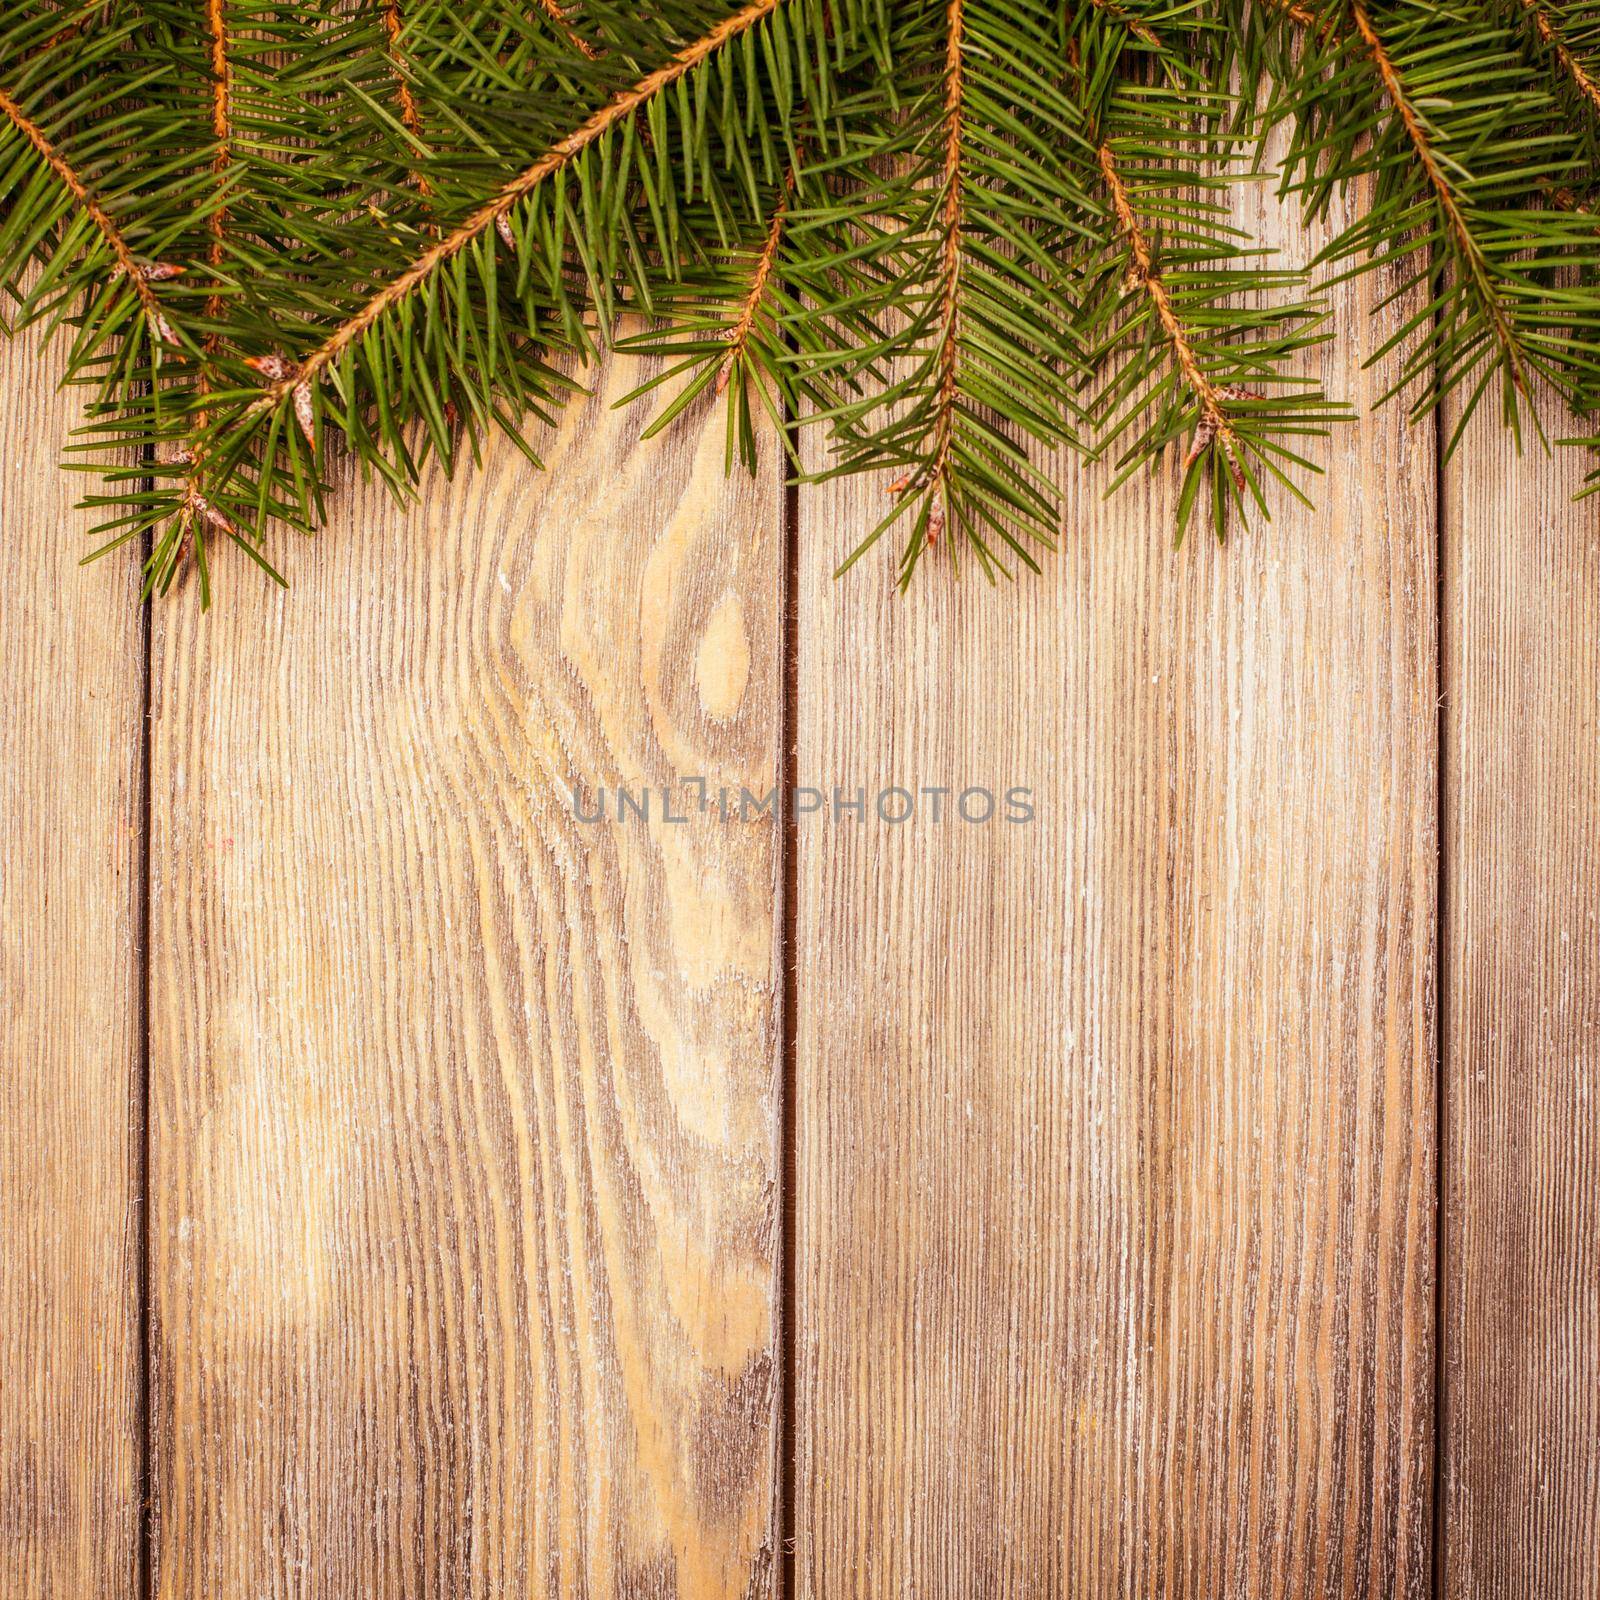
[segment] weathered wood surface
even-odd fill
[[[998,590],[931,571],[904,602],[867,566],[839,587],[828,572],[881,514],[884,486],[866,480],[801,497],[799,777],[819,787],[1029,786],[1038,812],[1032,825],[801,823],[799,841],[795,1272],[796,1568],[800,1596],[1024,1597],[1423,1596],[1430,1588],[1434,1148],[1435,654],[1431,439],[1388,409],[1346,435],[1315,515],[1286,510],[1221,551],[1202,537],[1171,553],[1172,478],[1101,500],[1104,476],[1074,477],[1061,550],[1042,577]],[[1392,312],[1369,321],[1381,285],[1346,290],[1329,383],[1360,404],[1379,391],[1357,362]]]
[[[1443,1481],[1445,1536],[1443,1592],[1455,1600],[1586,1600],[1600,1594],[1600,501],[1571,502],[1584,468],[1581,456],[1515,450],[1487,415],[1477,418],[1445,481],[1441,521],[1444,573],[1444,1099]],[[1542,419],[1553,438],[1576,431],[1571,419],[1549,408]]]
[[[131,1595],[137,1582],[141,1436],[138,1337],[141,1062],[140,962],[144,644],[135,575],[123,561],[80,572],[91,516],[72,510],[82,483],[57,467],[80,412],[76,397],[56,392],[63,359],[31,333],[0,344],[0,517],[9,571],[0,589],[0,666],[7,689],[0,724],[0,1590],[11,1600]]]
[[[150,1465],[152,1594],[162,1600],[775,1594],[787,1515],[798,1596],[1420,1597],[1437,1574],[1451,1600],[1594,1600],[1600,1516],[1600,1206],[1594,1078],[1600,995],[1600,510],[1570,505],[1578,460],[1515,455],[1484,418],[1435,497],[1430,435],[1385,412],[1329,449],[1316,512],[1171,555],[1171,479],[1100,501],[1098,478],[1075,476],[1062,555],[1012,589],[928,579],[904,601],[870,560],[841,585],[827,573],[883,504],[878,484],[798,496],[797,781],[869,796],[867,820],[801,820],[793,904],[795,1094],[779,1138],[780,842],[773,818],[578,822],[565,789],[706,782],[765,793],[779,775],[783,495],[776,473],[724,483],[719,419],[650,446],[608,402],[638,375],[618,368],[552,443],[548,478],[508,451],[406,513],[352,485],[321,540],[290,552],[287,597],[224,555],[210,617],[180,599],[155,613],[151,838],[142,833],[144,645],[129,565],[78,572],[84,523],[54,465],[73,412],[31,340],[0,346],[0,520],[17,560],[0,605],[8,693],[0,751],[0,1592],[27,1600],[129,1600],[141,1592],[141,1461]],[[1366,403],[1376,283],[1345,292],[1332,386]],[[149,983],[151,1427],[145,1439],[140,1325],[145,983]],[[951,811],[964,786],[1031,789],[1032,823],[965,823]],[[945,822],[880,823],[871,799],[884,787],[947,788]],[[784,1316],[792,1343],[792,1506],[784,1511],[778,1435]],[[1441,1367],[1434,1367],[1435,1181],[1443,1192]],[[793,1299],[780,1310],[779,1211],[789,1208]],[[139,948],[144,873],[152,895],[149,962]]]
[[[778,474],[723,480],[721,423],[641,447],[641,413],[610,410],[638,366],[608,372],[605,393],[570,414],[541,476],[505,446],[453,486],[432,475],[413,513],[353,485],[317,544],[292,552],[293,592],[274,592],[234,561],[209,619],[183,603],[159,608],[153,649],[152,1006],[155,1592],[162,1600],[294,1597],[743,1596],[767,1593],[774,1568],[777,1021],[774,821],[580,825],[567,786],[667,785],[684,776],[768,789],[777,775],[780,504]]]

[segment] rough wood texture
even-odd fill
[[[799,822],[793,1297],[796,1594],[825,1600],[1065,1595],[1077,1600],[1420,1600],[1432,1583],[1435,739],[1443,731],[1442,1592],[1455,1600],[1595,1600],[1600,1518],[1600,1111],[1600,505],[1572,506],[1578,458],[1517,457],[1485,416],[1447,476],[1441,514],[1444,618],[1435,618],[1432,440],[1389,410],[1330,450],[1317,513],[1170,553],[1171,480],[1099,501],[1100,477],[1074,478],[1063,551],[1042,577],[996,592],[932,572],[904,602],[870,558],[841,586],[827,572],[882,508],[881,483],[801,494],[797,780],[869,810]],[[289,596],[220,551],[217,611],[162,606],[155,636],[150,990],[153,1594],[164,1600],[505,1600],[526,1595],[757,1600],[776,1593],[777,839],[772,814],[664,818],[659,790],[687,778],[765,796],[779,772],[778,473],[723,482],[721,421],[648,447],[609,402],[639,375],[619,368],[552,442],[548,479],[507,450],[408,514],[353,486],[321,541],[287,553]],[[0,589],[0,931],[0,1593],[23,1600],[126,1600],[139,1593],[143,641],[131,564],[82,574],[74,486],[54,469],[74,411],[28,339],[0,346],[0,517],[21,578]],[[1333,388],[1370,402],[1358,357],[1382,337],[1377,280],[1345,291]],[[961,821],[966,786],[1031,789],[1032,823]],[[880,822],[872,799],[885,787],[944,788],[945,821]],[[616,785],[653,788],[651,820],[616,821]],[[603,826],[573,817],[572,783],[613,796]]]
[[[1591,1600],[1600,1593],[1600,978],[1600,502],[1571,503],[1582,474],[1581,456],[1516,452],[1483,415],[1450,468],[1443,495],[1446,839],[1444,1068],[1444,1592],[1456,1600]],[[1553,438],[1575,431],[1570,419],[1549,409],[1543,420]]]
[[[641,447],[639,410],[611,411],[638,366],[605,374],[606,394],[573,408],[540,476],[505,446],[453,486],[434,476],[412,514],[353,486],[317,544],[284,553],[296,586],[286,597],[225,556],[225,592],[208,620],[183,603],[162,608],[155,637],[152,846],[156,1595],[197,1599],[748,1595],[769,1589],[775,1441],[776,825],[765,819],[580,825],[567,786],[662,785],[696,775],[765,792],[777,774],[778,478],[723,480],[721,421]]]
[[[0,1590],[11,1600],[121,1600],[135,1589],[138,1554],[139,1449],[137,1184],[139,1155],[141,827],[144,649],[134,564],[120,555],[88,574],[78,567],[93,517],[70,509],[83,483],[58,471],[62,450],[80,419],[77,397],[55,393],[62,362],[32,334],[0,344],[0,513],[10,573],[0,589],[0,668],[7,690],[0,730],[0,1476]]]
[[[1390,409],[1346,435],[1315,515],[1289,508],[1220,551],[1202,536],[1171,552],[1171,481],[1099,499],[1105,476],[1074,480],[1062,551],[1042,577],[997,591],[930,572],[906,601],[869,559],[838,587],[829,570],[881,513],[884,485],[868,481],[801,497],[799,780],[819,787],[1030,786],[1035,823],[799,824],[795,1561],[800,1596],[952,1597],[1419,1597],[1429,1592],[1432,1336],[1435,641],[1431,440]],[[1379,388],[1348,339],[1330,357],[1334,390],[1369,403]],[[1376,343],[1371,279],[1345,291],[1340,326]]]

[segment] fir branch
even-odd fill
[[[719,368],[715,384],[717,395],[723,395],[734,372],[746,358],[758,315],[767,297],[782,241],[788,206],[795,184],[795,171],[792,167],[787,174],[783,189],[773,208],[769,226],[750,278],[749,288],[737,318],[727,334],[728,351]]]
[[[204,536],[221,531],[243,543],[270,518],[303,527],[321,486],[273,459],[261,436],[233,437],[241,407],[260,394],[254,364],[279,346],[282,321],[345,273],[353,228],[369,193],[394,194],[393,173],[353,109],[382,80],[385,62],[376,15],[329,9],[316,0],[119,0],[114,34],[96,33],[70,53],[93,68],[93,91],[51,100],[55,71],[17,72],[29,111],[92,187],[140,257],[189,264],[190,276],[162,290],[162,306],[187,336],[163,350],[107,291],[105,252],[83,247],[85,228],[64,216],[36,249],[48,295],[26,309],[76,330],[68,369],[99,388],[70,452],[105,485],[82,502],[107,516],[92,532],[111,549],[148,534],[147,589],[168,589],[191,557],[199,570],[202,605],[209,599]],[[32,177],[15,162],[0,169],[0,188],[25,226],[49,172]],[[13,58],[26,58],[27,32],[20,27],[5,40]]]
[[[226,194],[232,156],[231,73],[225,0],[206,0],[211,86],[211,131],[217,147],[211,166],[222,198],[208,219],[209,243],[206,258],[213,285],[205,306],[207,321],[219,320],[226,304],[218,277],[225,258],[228,217]],[[234,524],[204,493],[204,451],[194,434],[178,451],[174,464],[185,467],[182,496],[169,556],[167,541],[151,551],[152,577],[169,584],[185,565],[191,549],[202,549],[208,525],[228,535],[236,535]],[[209,362],[221,348],[222,333],[216,328],[206,334],[202,346],[202,363],[195,379],[196,430],[204,431],[209,419],[204,403],[210,389]]]
[[[842,290],[839,281],[816,282],[808,279],[809,214],[815,201],[826,202],[826,187],[818,178],[804,179],[799,164],[789,165],[739,250],[685,271],[679,280],[661,286],[652,303],[652,323],[640,332],[612,340],[614,351],[666,358],[668,363],[616,403],[624,406],[687,373],[692,375],[643,430],[647,439],[669,426],[709,389],[724,400],[728,465],[740,460],[753,472],[759,463],[759,441],[751,402],[754,395],[792,458],[795,454],[792,424],[808,411],[831,411],[838,399],[805,371],[807,357],[828,343],[819,326],[818,305],[836,302]]]
[[[1435,0],[1354,0],[1293,50],[1264,49],[1258,58],[1279,80],[1278,96],[1264,117],[1268,127],[1289,116],[1295,124],[1283,165],[1282,193],[1298,192],[1309,218],[1323,215],[1337,191],[1359,193],[1359,208],[1318,260],[1343,263],[1346,277],[1385,267],[1400,270],[1385,305],[1417,295],[1398,326],[1368,358],[1368,365],[1396,356],[1397,376],[1381,398],[1408,391],[1413,418],[1427,415],[1459,391],[1452,451],[1480,400],[1495,387],[1504,424],[1519,432],[1536,379],[1547,380],[1570,398],[1591,390],[1600,361],[1600,305],[1593,269],[1597,241],[1592,219],[1552,206],[1550,193],[1582,181],[1583,158],[1552,86],[1547,60],[1532,50],[1513,0],[1462,0],[1482,9],[1444,47]]]
[[[937,488],[940,504],[928,517],[927,542],[933,545],[950,517],[950,455],[958,396],[961,269],[963,229],[963,190],[962,151],[964,70],[963,61],[963,0],[948,0],[944,111],[946,121],[943,220],[937,342],[937,386],[932,457],[921,479],[906,485],[912,491],[926,483]]]
[[[1600,112],[1600,85],[1571,50],[1560,32],[1538,0],[1522,0],[1522,4],[1542,42],[1551,49],[1558,63],[1578,93]]]
[[[213,78],[211,102],[211,130],[217,146],[212,168],[225,195],[208,220],[211,238],[207,261],[214,278],[223,261],[228,212],[225,196],[228,172],[232,159],[232,124],[230,110],[231,71],[225,10],[226,0],[206,0],[206,12],[210,38],[210,64]],[[220,316],[223,300],[215,290],[206,307],[207,318]],[[220,337],[214,333],[206,337],[207,353],[215,353]]]
[[[1216,525],[1316,466],[1294,451],[1338,416],[1299,358],[1328,335],[1301,272],[1266,265],[1226,199],[1243,139],[1292,116],[1283,187],[1317,216],[1344,190],[1363,197],[1322,257],[1349,276],[1388,266],[1385,304],[1409,303],[1385,345],[1420,416],[1454,395],[1461,424],[1494,382],[1512,427],[1534,380],[1548,380],[1581,411],[1600,395],[1600,243],[1595,212],[1600,19],[1593,0],[839,0],[587,0],[579,18],[566,0],[114,0],[12,0],[0,22],[0,277],[29,320],[72,329],[69,375],[96,388],[81,449],[106,456],[105,533],[154,536],[148,582],[164,589],[192,555],[205,599],[207,538],[224,532],[252,554],[271,522],[313,528],[323,513],[325,423],[357,463],[405,494],[430,453],[452,468],[488,429],[551,416],[568,386],[557,356],[592,353],[625,303],[651,320],[613,345],[665,357],[636,392],[676,384],[648,434],[706,394],[725,395],[729,460],[755,461],[756,415],[813,417],[830,434],[831,454],[812,477],[883,470],[895,507],[860,548],[906,516],[899,578],[940,542],[992,574],[1059,533],[1060,485],[1040,451],[1117,452],[1116,483],[1171,451],[1182,460],[1178,531],[1207,490]],[[1259,118],[1252,90],[1266,77],[1280,90]]]
[[[1181,540],[1204,486],[1217,538],[1252,506],[1269,518],[1265,486],[1273,480],[1305,504],[1296,476],[1321,469],[1297,453],[1295,440],[1323,435],[1346,415],[1298,365],[1300,355],[1324,341],[1325,308],[1304,297],[1304,272],[1262,264],[1265,252],[1236,226],[1224,195],[1244,170],[1235,164],[1242,109],[1217,87],[1235,75],[1231,38],[1214,33],[1186,36],[1181,21],[1163,18],[1154,57],[1126,63],[1115,30],[1085,19],[1078,31],[1089,96],[1094,213],[1105,241],[1086,251],[1079,327],[1094,382],[1091,414],[1097,422],[1097,455],[1117,448],[1115,487],[1177,445],[1184,450],[1174,521]]]
[[[1244,490],[1245,476],[1239,459],[1237,439],[1219,387],[1212,382],[1199,362],[1189,335],[1156,268],[1151,248],[1117,166],[1109,143],[1099,145],[1098,162],[1105,179],[1115,216],[1126,240],[1131,259],[1129,276],[1149,299],[1170,350],[1172,363],[1196,402],[1198,420],[1184,470],[1191,469],[1208,448],[1220,445],[1237,489]]]
[[[1464,215],[1454,188],[1442,167],[1423,117],[1413,102],[1400,73],[1371,20],[1365,0],[1352,0],[1351,17],[1358,35],[1412,147],[1445,222],[1455,240],[1459,256],[1506,359],[1513,384],[1525,396],[1528,390],[1521,347],[1491,280],[1484,255]]]
[[[233,131],[231,105],[232,72],[226,14],[226,0],[205,0],[209,39],[209,63],[212,79],[210,102],[212,135],[216,145],[211,170],[217,182],[218,202],[208,219],[209,242],[206,257],[212,280],[212,291],[205,304],[205,317],[212,322],[220,318],[226,305],[219,276],[225,259],[229,214],[227,198],[233,154]],[[223,337],[218,329],[207,333],[201,349],[206,357],[213,357],[221,347]],[[196,385],[203,396],[207,385],[207,375],[203,366]],[[201,427],[205,419],[203,410],[200,414]]]
[[[393,73],[402,123],[405,129],[418,143],[422,143],[423,121],[414,92],[402,68],[400,43],[403,30],[403,21],[399,0],[380,0],[388,54],[394,67]],[[419,171],[413,175],[418,191],[425,199],[432,193],[426,177]]]
[[[1319,26],[1318,18],[1311,9],[1295,0],[1269,0],[1269,3],[1283,15],[1301,27],[1312,28]]]
[[[1036,565],[1029,544],[1052,547],[1059,528],[1059,489],[1030,453],[1068,441],[1083,414],[1075,393],[1083,356],[1072,327],[1078,286],[1072,252],[1087,233],[1085,193],[1076,156],[1083,145],[1082,114],[1068,84],[1058,10],[1046,0],[946,0],[944,4],[898,8],[886,45],[898,68],[859,108],[872,127],[832,170],[836,196],[807,210],[807,235],[816,290],[850,315],[830,318],[837,351],[808,350],[799,370],[837,395],[824,413],[832,434],[832,459],[814,475],[892,471],[891,508],[845,562],[849,566],[903,518],[910,524],[900,551],[900,582],[909,582],[921,558],[948,534],[951,559],[970,556],[989,577],[1008,572],[1006,551],[1023,565]]]
[[[598,60],[601,53],[585,39],[572,23],[565,7],[557,0],[539,0],[539,6],[565,39],[590,60]]]
[[[304,423],[304,402],[319,375],[367,332],[383,315],[431,280],[436,272],[491,228],[497,228],[513,209],[593,143],[696,68],[711,55],[772,14],[785,0],[747,0],[747,4],[679,52],[668,62],[611,99],[499,190],[495,197],[477,209],[337,327],[290,374],[268,387],[257,408],[275,408],[292,397]]]
[[[164,263],[140,263],[119,226],[35,120],[31,119],[7,90],[0,86],[0,110],[27,141],[96,228],[113,257],[118,271],[131,287],[151,325],[161,337],[175,344],[176,337],[151,284],[176,275],[181,270]]]
[[[1135,16],[1116,0],[1093,0],[1094,7],[1129,31],[1131,35],[1152,46],[1160,46],[1160,37],[1153,28]]]

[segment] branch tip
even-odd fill
[[[1129,283],[1147,295],[1171,351],[1175,367],[1195,399],[1199,414],[1184,466],[1186,473],[1213,444],[1221,447],[1236,486],[1243,491],[1246,479],[1238,455],[1238,439],[1225,405],[1226,398],[1237,397],[1237,392],[1213,383],[1201,365],[1185,327],[1173,307],[1109,143],[1101,143],[1097,156],[1119,226],[1130,250]]]
[[[745,5],[675,55],[669,61],[603,105],[449,233],[434,244],[341,324],[301,362],[299,383],[286,378],[271,385],[256,406],[269,408],[283,402],[292,392],[310,394],[310,384],[396,302],[402,300],[491,226],[504,233],[500,225],[506,214],[593,143],[725,45],[764,20],[780,6],[784,0],[748,0]]]
[[[38,124],[26,114],[10,94],[0,88],[0,109],[49,167],[94,224],[111,251],[119,273],[129,281],[152,326],[163,340],[177,344],[177,338],[150,286],[152,282],[175,276],[184,269],[161,263],[146,265],[137,259],[117,224]]]
[[[1574,55],[1561,34],[1537,0],[1522,0],[1525,10],[1529,13],[1540,39],[1553,51],[1559,64],[1571,79],[1578,92],[1600,111],[1600,87],[1579,59]]]
[[[729,348],[720,368],[715,384],[717,395],[725,392],[733,371],[746,349],[760,305],[777,260],[789,198],[795,184],[795,172],[790,168],[783,191],[777,202],[737,321],[729,328],[727,338]]]
[[[1410,100],[1399,71],[1372,23],[1364,0],[1353,0],[1352,15],[1356,30],[1373,63],[1375,71],[1398,116],[1439,205],[1446,224],[1470,270],[1496,338],[1506,356],[1513,384],[1524,396],[1528,392],[1520,348],[1490,279],[1482,253],[1468,226],[1458,198],[1435,153],[1431,133]]]

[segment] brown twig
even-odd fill
[[[218,146],[211,166],[220,186],[224,184],[232,161],[231,71],[226,28],[225,0],[206,0],[206,15],[210,41],[210,63],[212,75],[211,129]],[[183,567],[199,530],[208,525],[228,533],[236,532],[230,519],[203,493],[203,454],[192,432],[187,443],[178,448],[177,463],[186,466],[183,498],[178,510],[179,538],[172,564],[174,574]],[[220,203],[207,222],[210,239],[206,257],[214,285],[204,310],[208,321],[221,317],[225,303],[217,276],[224,260],[228,207]],[[203,402],[210,390],[209,372],[203,363],[195,380],[196,396]],[[214,357],[221,346],[222,336],[216,331],[207,334],[201,347],[206,358]],[[196,431],[205,429],[209,417],[204,403],[196,410]]]
[[[945,112],[946,116],[944,230],[941,253],[941,301],[938,367],[939,374],[932,463],[921,481],[938,485],[942,503],[929,518],[928,543],[935,544],[942,525],[950,520],[948,477],[959,370],[960,281],[963,226],[962,151],[964,78],[963,41],[963,0],[948,0],[948,25],[945,70]]]
[[[1094,7],[1122,25],[1134,36],[1149,44],[1159,45],[1160,41],[1159,36],[1154,30],[1131,13],[1116,0],[1093,0]]]
[[[1172,354],[1174,366],[1195,399],[1200,414],[1185,466],[1186,471],[1212,443],[1220,444],[1236,486],[1243,490],[1246,480],[1239,457],[1237,436],[1224,406],[1224,390],[1211,381],[1201,365],[1183,323],[1175,311],[1109,144],[1102,143],[1098,152],[1099,167],[1105,179],[1117,221],[1127,241],[1130,253],[1129,277],[1148,297]]]
[[[213,82],[211,122],[217,148],[212,167],[220,185],[224,183],[231,163],[231,115],[230,111],[231,69],[227,45],[225,0],[207,0],[206,11],[211,38],[210,54]],[[211,215],[209,226],[211,238],[207,259],[214,276],[223,262],[228,207],[221,203]],[[209,320],[220,315],[222,304],[220,293],[215,291],[206,304],[206,315]],[[215,352],[219,336],[212,334],[207,337],[205,348],[208,355]]]
[[[1551,48],[1563,70],[1567,73],[1580,93],[1600,111],[1600,86],[1571,51],[1560,33],[1536,0],[1523,0],[1523,5],[1530,15],[1539,38]]]
[[[388,54],[393,65],[397,96],[403,125],[407,132],[420,141],[422,137],[423,123],[419,107],[408,81],[400,70],[401,55],[399,44],[403,23],[399,0],[382,0],[382,11],[387,41]],[[419,172],[413,175],[418,191],[425,199],[432,194],[431,187],[425,177]]]
[[[1465,220],[1458,199],[1434,151],[1430,132],[1411,104],[1399,72],[1372,23],[1363,0],[1354,0],[1351,15],[1358,35],[1397,114],[1445,218],[1445,222],[1469,268],[1499,344],[1505,352],[1515,387],[1525,394],[1527,387],[1520,349],[1499,300],[1489,280],[1487,266]],[[1522,0],[1535,17],[1535,25],[1587,94],[1600,94],[1537,7],[1537,0]],[[1298,0],[1268,0],[1295,22],[1315,28],[1324,39],[1336,30],[1332,17],[1320,18]]]
[[[584,55],[591,60],[599,59],[600,54],[578,31],[572,23],[565,8],[556,0],[539,0],[541,8],[564,36]]]
[[[1272,6],[1298,24],[1307,28],[1318,26],[1319,20],[1314,12],[1307,6],[1302,4],[1297,0],[1268,0]]]
[[[1411,104],[1398,71],[1371,22],[1363,0],[1354,0],[1351,13],[1358,33],[1369,54],[1381,82],[1390,99],[1477,287],[1497,338],[1508,359],[1513,383],[1520,392],[1527,392],[1520,351],[1497,295],[1488,279],[1487,266],[1465,220],[1458,199],[1436,155],[1428,129]]]
[[[714,52],[772,14],[784,0],[748,0],[744,6],[646,77],[602,106],[449,233],[434,244],[334,330],[296,369],[269,386],[256,409],[273,407],[294,394],[297,405],[324,368],[334,361],[390,308],[428,280],[437,269],[506,217],[510,210],[621,121],[692,70]]]
[[[110,249],[118,268],[131,285],[153,327],[164,338],[173,340],[173,332],[150,285],[152,281],[176,275],[176,269],[161,266],[147,267],[138,261],[116,223],[44,132],[5,90],[0,89],[0,109],[42,158],[92,221]]]
[[[755,320],[778,256],[789,198],[795,186],[795,173],[791,167],[773,214],[739,317],[728,332],[728,349],[716,379],[716,393],[724,393],[734,368],[745,353]]]
[[[947,0],[947,40],[945,64],[945,106],[944,234],[941,244],[939,341],[936,361],[937,381],[931,457],[924,466],[893,481],[886,491],[893,499],[932,486],[939,492],[940,501],[929,512],[925,543],[932,548],[950,519],[949,464],[953,443],[959,372],[960,283],[964,220],[962,178],[962,152],[964,84],[963,33],[964,23],[963,0]]]
[[[1552,204],[1561,210],[1586,216],[1595,215],[1593,207],[1584,203],[1573,189],[1564,185],[1556,185],[1547,180],[1541,180],[1539,187],[1547,196]]]
[[[197,528],[211,527],[224,534],[237,537],[237,529],[231,519],[205,495],[201,483],[201,460],[199,454],[186,445],[180,445],[177,450],[173,464],[187,467],[184,496],[178,508],[178,540],[169,571],[176,575],[183,566],[194,544]]]

